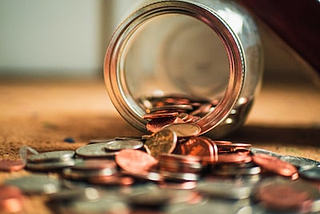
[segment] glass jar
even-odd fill
[[[133,8],[132,12],[116,29],[109,43],[105,58],[104,67],[105,83],[111,100],[118,111],[130,124],[142,131],[147,131],[146,124],[150,121],[143,116],[147,113],[152,112],[152,108],[158,108],[163,106],[167,112],[170,104],[180,114],[194,116],[188,122],[197,124],[201,129],[200,134],[208,134],[214,137],[222,137],[243,125],[251,107],[262,77],[262,51],[257,27],[250,15],[234,1],[222,0],[150,0],[141,2]],[[193,108],[182,111],[188,105]],[[188,103],[181,102],[184,98],[188,99]]]

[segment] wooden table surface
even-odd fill
[[[25,144],[41,152],[68,149],[74,150],[79,147],[84,145],[93,139],[107,139],[119,136],[140,136],[142,133],[133,128],[123,119],[118,114],[109,99],[102,79],[70,80],[60,80],[54,79],[36,80],[28,79],[22,80],[0,80],[0,160],[14,160],[19,159],[19,148]],[[273,81],[265,81],[245,125],[235,133],[222,139],[250,143],[257,147],[267,149],[282,154],[294,155],[314,159],[320,161],[320,91],[318,87],[308,83]],[[27,199],[24,213],[53,213],[44,205],[42,196],[33,196]],[[30,172],[24,170],[16,172],[0,172],[0,184],[10,178],[29,174]],[[76,142],[72,143],[65,142],[64,138],[71,138]]]

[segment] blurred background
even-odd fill
[[[34,78],[50,77],[63,78],[102,78],[102,72],[103,60],[109,39],[115,28],[122,19],[124,14],[134,1],[130,0],[93,0],[89,1],[83,0],[57,0],[53,1],[47,0],[35,0],[31,1],[21,0],[0,0],[0,78],[10,77],[19,78],[29,77]],[[316,73],[293,52],[289,47],[285,45],[264,26],[263,24],[259,23],[263,43],[265,51],[265,79],[274,79],[283,78],[289,81],[294,80],[312,82],[313,77]]]

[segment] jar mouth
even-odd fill
[[[108,93],[112,102],[122,117],[126,119],[133,126],[142,131],[146,131],[146,125],[148,121],[143,117],[146,113],[146,109],[141,106],[132,95],[126,81],[124,60],[127,46],[131,39],[143,24],[159,16],[170,14],[187,16],[196,19],[210,28],[219,38],[225,49],[228,60],[229,73],[227,86],[221,97],[213,109],[208,113],[195,122],[202,130],[199,134],[203,134],[218,126],[229,114],[235,105],[241,93],[245,76],[245,63],[243,49],[236,34],[231,28],[217,12],[206,6],[196,2],[176,1],[162,1],[147,5],[139,9],[132,14],[118,27],[110,41],[106,54],[104,64],[104,77]]]

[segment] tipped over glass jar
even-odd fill
[[[196,125],[199,129],[198,135],[207,134],[213,137],[222,137],[237,129],[243,125],[252,106],[256,93],[260,86],[263,68],[262,51],[258,29],[252,17],[240,6],[235,1],[223,0],[149,0],[141,2],[133,8],[132,12],[116,29],[109,43],[104,62],[104,70],[105,82],[109,96],[115,107],[124,119],[139,130],[146,132],[153,132],[157,129],[172,123],[187,123]]]

